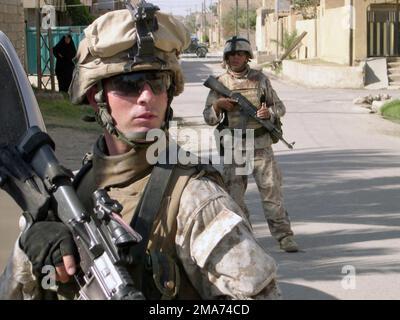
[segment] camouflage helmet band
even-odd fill
[[[227,40],[225,44],[223,55],[224,60],[226,61],[229,53],[240,51],[243,51],[248,53],[250,59],[253,59],[253,54],[250,42],[247,39],[240,37],[235,36],[230,39]]]

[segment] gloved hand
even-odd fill
[[[33,273],[39,277],[43,276],[42,271],[43,266],[50,265],[56,267],[56,280],[63,282],[63,283],[68,282],[70,276],[74,274],[76,270],[76,262],[79,257],[78,252],[71,233],[67,227],[62,222],[48,221],[41,221],[33,224],[30,228],[23,232],[20,238],[20,247],[27,255],[33,266]]]
[[[213,105],[215,110],[217,114],[221,113],[223,110],[230,111],[231,111],[235,108],[236,104],[237,104],[235,100],[228,98],[218,98]]]

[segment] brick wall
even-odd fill
[[[0,30],[5,33],[12,42],[23,64],[25,60],[25,35],[24,12],[23,7],[22,0],[0,0]]]

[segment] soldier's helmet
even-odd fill
[[[223,57],[224,61],[226,61],[229,53],[240,51],[244,51],[248,53],[250,59],[254,58],[250,42],[246,39],[241,37],[234,36],[226,41],[223,53]]]
[[[98,84],[101,80],[121,74],[126,74],[134,72],[157,71],[165,71],[170,73],[173,91],[171,95],[176,96],[183,92],[184,85],[183,74],[178,60],[180,53],[190,45],[190,35],[182,23],[173,17],[160,12],[158,7],[145,3],[145,7],[140,7],[136,10],[132,7],[122,10],[113,11],[101,16],[84,30],[84,38],[80,43],[75,60],[75,67],[69,92],[72,103],[79,104],[85,100],[86,92],[93,86]]]

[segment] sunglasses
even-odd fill
[[[145,85],[148,84],[155,95],[158,95],[165,92],[170,88],[171,84],[171,77],[170,73],[166,72],[134,72],[136,73],[123,74],[112,77],[107,80],[108,90],[119,96],[136,96],[140,95],[143,91]]]

